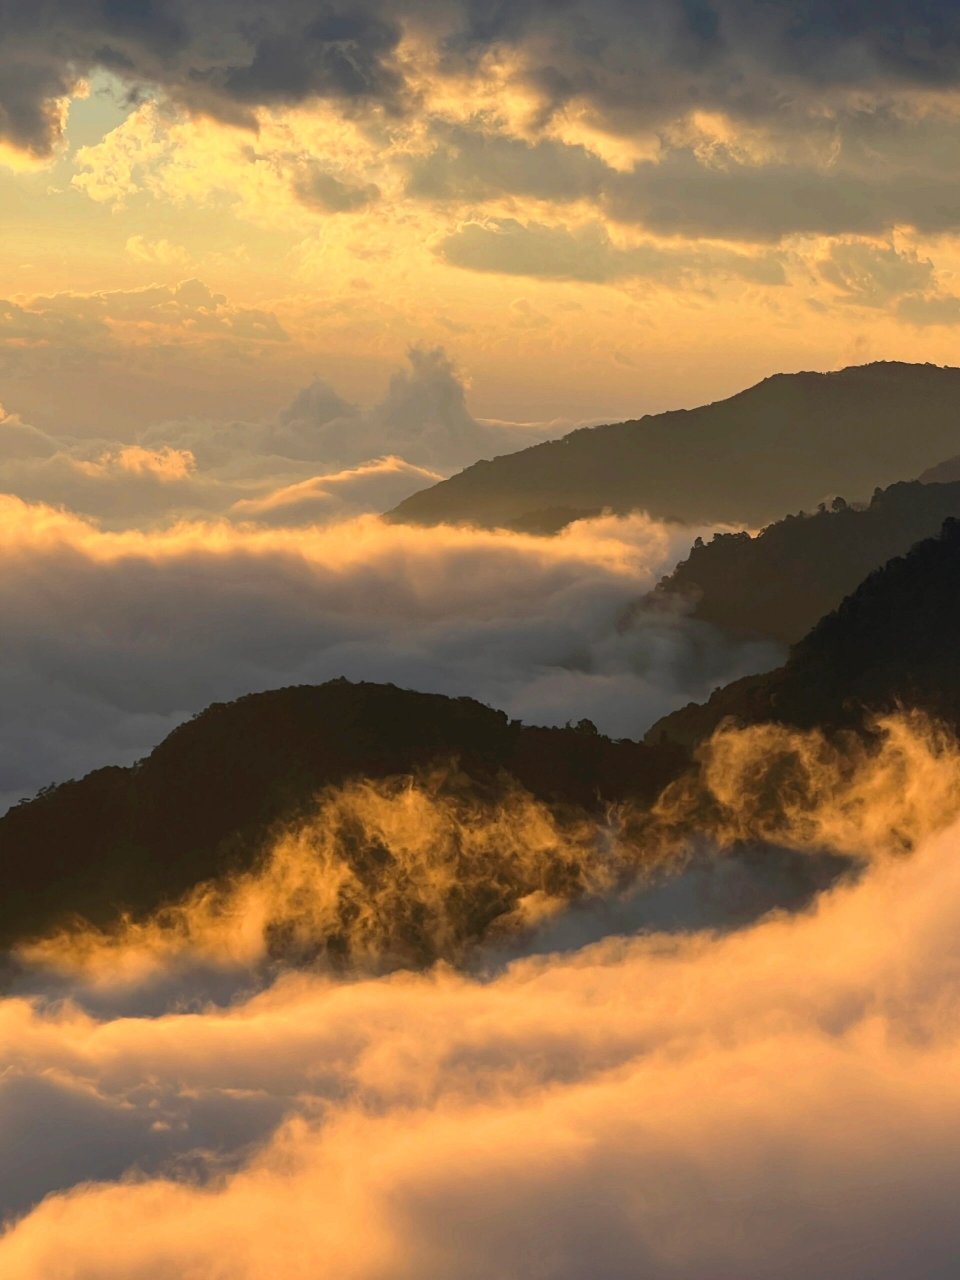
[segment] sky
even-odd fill
[[[250,421],[279,413],[318,378],[364,409],[380,402],[411,349],[442,350],[459,377],[474,418],[548,425],[614,420],[720,398],[779,370],[828,369],[882,357],[950,363],[960,323],[960,190],[953,161],[960,132],[960,18],[953,3],[798,0],[548,0],[325,3],[246,0],[4,0],[0,7],[0,396],[7,410],[46,432],[130,440],[165,423]]]

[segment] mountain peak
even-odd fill
[[[591,512],[644,510],[656,517],[694,523],[765,524],[786,511],[811,506],[837,491],[853,499],[867,497],[875,488],[910,478],[960,450],[960,368],[881,361],[835,371],[776,374],[726,399],[694,409],[670,411],[616,424],[581,429],[561,439],[481,463],[412,496],[388,514],[392,520],[417,524],[468,523],[487,527],[523,525],[537,511]]]

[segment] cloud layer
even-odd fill
[[[727,644],[705,625],[660,613],[624,627],[620,620],[627,606],[682,555],[695,531],[655,524],[643,516],[578,523],[554,539],[456,529],[424,530],[384,524],[372,516],[322,527],[261,528],[229,522],[188,523],[155,532],[103,531],[83,518],[8,497],[0,500],[4,545],[0,584],[5,722],[0,748],[0,791],[10,800],[56,780],[141,755],[179,721],[208,704],[256,690],[335,677],[384,680],[436,692],[474,695],[531,722],[555,723],[587,716],[615,735],[637,736],[659,715],[735,675],[776,663],[779,655],[767,646]]]
[[[185,1008],[152,1017],[93,1014],[77,1003],[22,996],[0,1002],[0,1043],[8,1068],[1,1087],[17,1167],[3,1194],[26,1214],[0,1238],[0,1265],[11,1280],[162,1280],[175,1276],[295,1279],[314,1275],[318,1262],[354,1279],[541,1275],[557,1280],[619,1276],[639,1265],[653,1278],[805,1276],[837,1269],[857,1280],[894,1280],[922,1263],[924,1276],[949,1277],[959,1244],[952,1188],[960,1171],[954,1135],[960,1116],[960,1025],[955,994],[960,887],[959,832],[940,803],[954,788],[956,758],[915,745],[906,776],[917,799],[921,846],[910,857],[879,855],[860,881],[840,885],[799,916],[777,914],[734,932],[611,936],[593,945],[526,958],[474,979],[445,970],[342,982],[314,974],[288,974],[224,1007]],[[900,795],[888,789],[873,816],[896,822]]]

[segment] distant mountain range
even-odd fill
[[[728,399],[691,410],[676,410],[622,423],[577,430],[562,438],[474,465],[444,481],[411,496],[388,514],[390,520],[415,524],[464,523],[551,533],[568,521],[608,509],[620,514],[641,508],[656,517],[692,523],[766,524],[788,511],[815,507],[820,500],[839,493],[850,499],[867,499],[875,488],[914,477],[960,450],[960,369],[882,361],[831,373],[778,374]]]
[[[960,480],[953,483],[902,482],[876,492],[867,507],[855,508],[838,499],[830,509],[787,517],[766,527],[755,537],[746,532],[716,534],[708,544],[698,539],[685,560],[635,607],[637,612],[653,607],[681,607],[693,616],[712,623],[729,634],[767,637],[789,645],[799,640],[822,616],[834,609],[871,572],[923,539],[938,534],[946,518],[960,515]]]
[[[863,727],[870,713],[904,708],[921,710],[960,732],[960,520],[948,519],[939,537],[919,542],[906,556],[896,558],[874,573],[795,645],[786,664],[773,672],[743,678],[718,691],[704,704],[691,704],[659,720],[646,735],[647,742],[692,747],[728,718],[741,725],[770,721],[803,728],[818,727],[828,730]]]

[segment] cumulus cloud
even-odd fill
[[[0,1002],[4,1105],[21,1158],[2,1188],[7,1203],[21,1213],[0,1239],[0,1265],[11,1280],[97,1280],[228,1274],[241,1280],[314,1276],[318,1262],[354,1279],[544,1275],[570,1280],[642,1270],[656,1279],[695,1280],[705,1274],[797,1278],[835,1270],[862,1280],[901,1277],[921,1263],[925,1276],[949,1276],[960,1244],[952,1191],[960,1166],[953,1136],[960,1114],[956,975],[960,903],[960,831],[938,807],[955,780],[955,757],[933,758],[915,741],[917,796],[938,766],[940,782],[923,811],[921,846],[909,857],[878,856],[859,881],[842,883],[799,915],[776,913],[737,931],[608,936],[593,945],[528,957],[470,978],[447,969],[345,981],[291,972],[227,1005],[175,1008],[159,1016],[116,1015],[26,993]],[[877,830],[899,800],[861,780],[877,802]],[[82,1134],[82,1145],[48,1140],[50,1131]]]
[[[393,373],[384,399],[365,413],[344,403],[323,380],[304,390],[279,416],[276,426],[271,428],[266,447],[289,455],[345,465],[355,465],[386,454],[397,455],[413,465],[451,472],[479,458],[522,448],[545,438],[543,430],[519,424],[510,428],[478,421],[467,408],[464,380],[443,348],[413,347],[408,354],[409,367]]]
[[[640,734],[659,715],[733,677],[777,662],[778,652],[766,646],[725,643],[708,626],[662,613],[618,626],[624,610],[683,554],[696,530],[657,524],[640,515],[575,524],[553,539],[460,529],[427,530],[385,524],[372,516],[321,527],[257,528],[246,522],[191,523],[150,532],[106,531],[76,516],[10,498],[2,499],[4,554],[0,567],[0,607],[5,618],[0,681],[7,710],[0,738],[0,789],[11,801],[43,784],[142,754],[180,720],[211,702],[289,683],[308,683],[338,676],[387,680],[436,692],[474,695],[529,721],[556,723],[587,716],[617,736]],[[160,487],[175,483],[150,476],[138,478]]]
[[[442,349],[414,348],[409,352],[409,367],[394,374],[382,401],[366,408],[347,402],[325,381],[317,378],[275,415],[257,420],[226,422],[165,422],[142,430],[132,442],[49,434],[0,409],[0,489],[28,500],[62,505],[115,526],[152,525],[159,520],[216,514],[257,522],[302,524],[391,509],[406,497],[482,457],[509,452],[561,433],[573,423],[522,424],[476,420],[467,407],[465,381]]]

